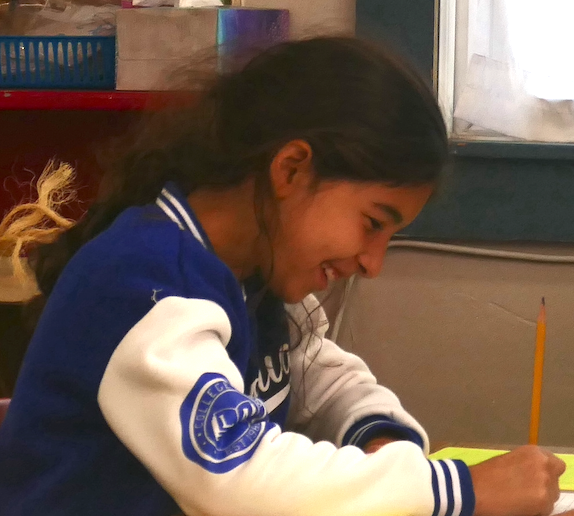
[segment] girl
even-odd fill
[[[311,292],[325,289],[331,280],[360,274],[370,278],[379,274],[389,238],[415,218],[435,189],[448,154],[444,122],[431,92],[411,69],[380,50],[354,39],[323,38],[279,45],[258,56],[239,71],[222,76],[204,92],[196,109],[181,112],[172,131],[144,141],[124,162],[112,194],[51,245],[41,249],[35,266],[38,283],[47,301],[23,365],[9,412],[0,432],[0,515],[167,516],[175,514],[227,516],[349,516],[396,515],[447,516],[548,515],[557,496],[562,461],[536,448],[527,447],[469,470],[459,461],[427,461],[428,439],[422,427],[404,410],[393,393],[378,385],[363,362],[324,338],[326,319]]]

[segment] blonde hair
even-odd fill
[[[12,276],[22,285],[28,284],[36,281],[25,257],[29,251],[39,244],[46,244],[54,242],[60,234],[71,228],[76,222],[63,216],[59,212],[62,206],[68,203],[76,198],[76,193],[72,186],[75,176],[74,170],[69,164],[50,161],[36,182],[37,200],[16,206],[6,215],[0,223],[0,258],[8,259],[11,263]]]

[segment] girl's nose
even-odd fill
[[[388,247],[389,239],[385,237],[384,241],[373,242],[364,253],[358,256],[359,272],[363,277],[371,279],[376,277],[381,273],[384,260]]]

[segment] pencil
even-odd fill
[[[537,322],[536,333],[536,344],[534,366],[532,395],[529,440],[529,444],[538,444],[538,438],[540,418],[540,410],[544,360],[546,328],[546,319],[545,300],[543,296],[541,303],[540,310]]]

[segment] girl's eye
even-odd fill
[[[374,231],[379,231],[383,230],[384,226],[384,224],[378,220],[371,217],[367,217],[369,220],[371,228]]]

